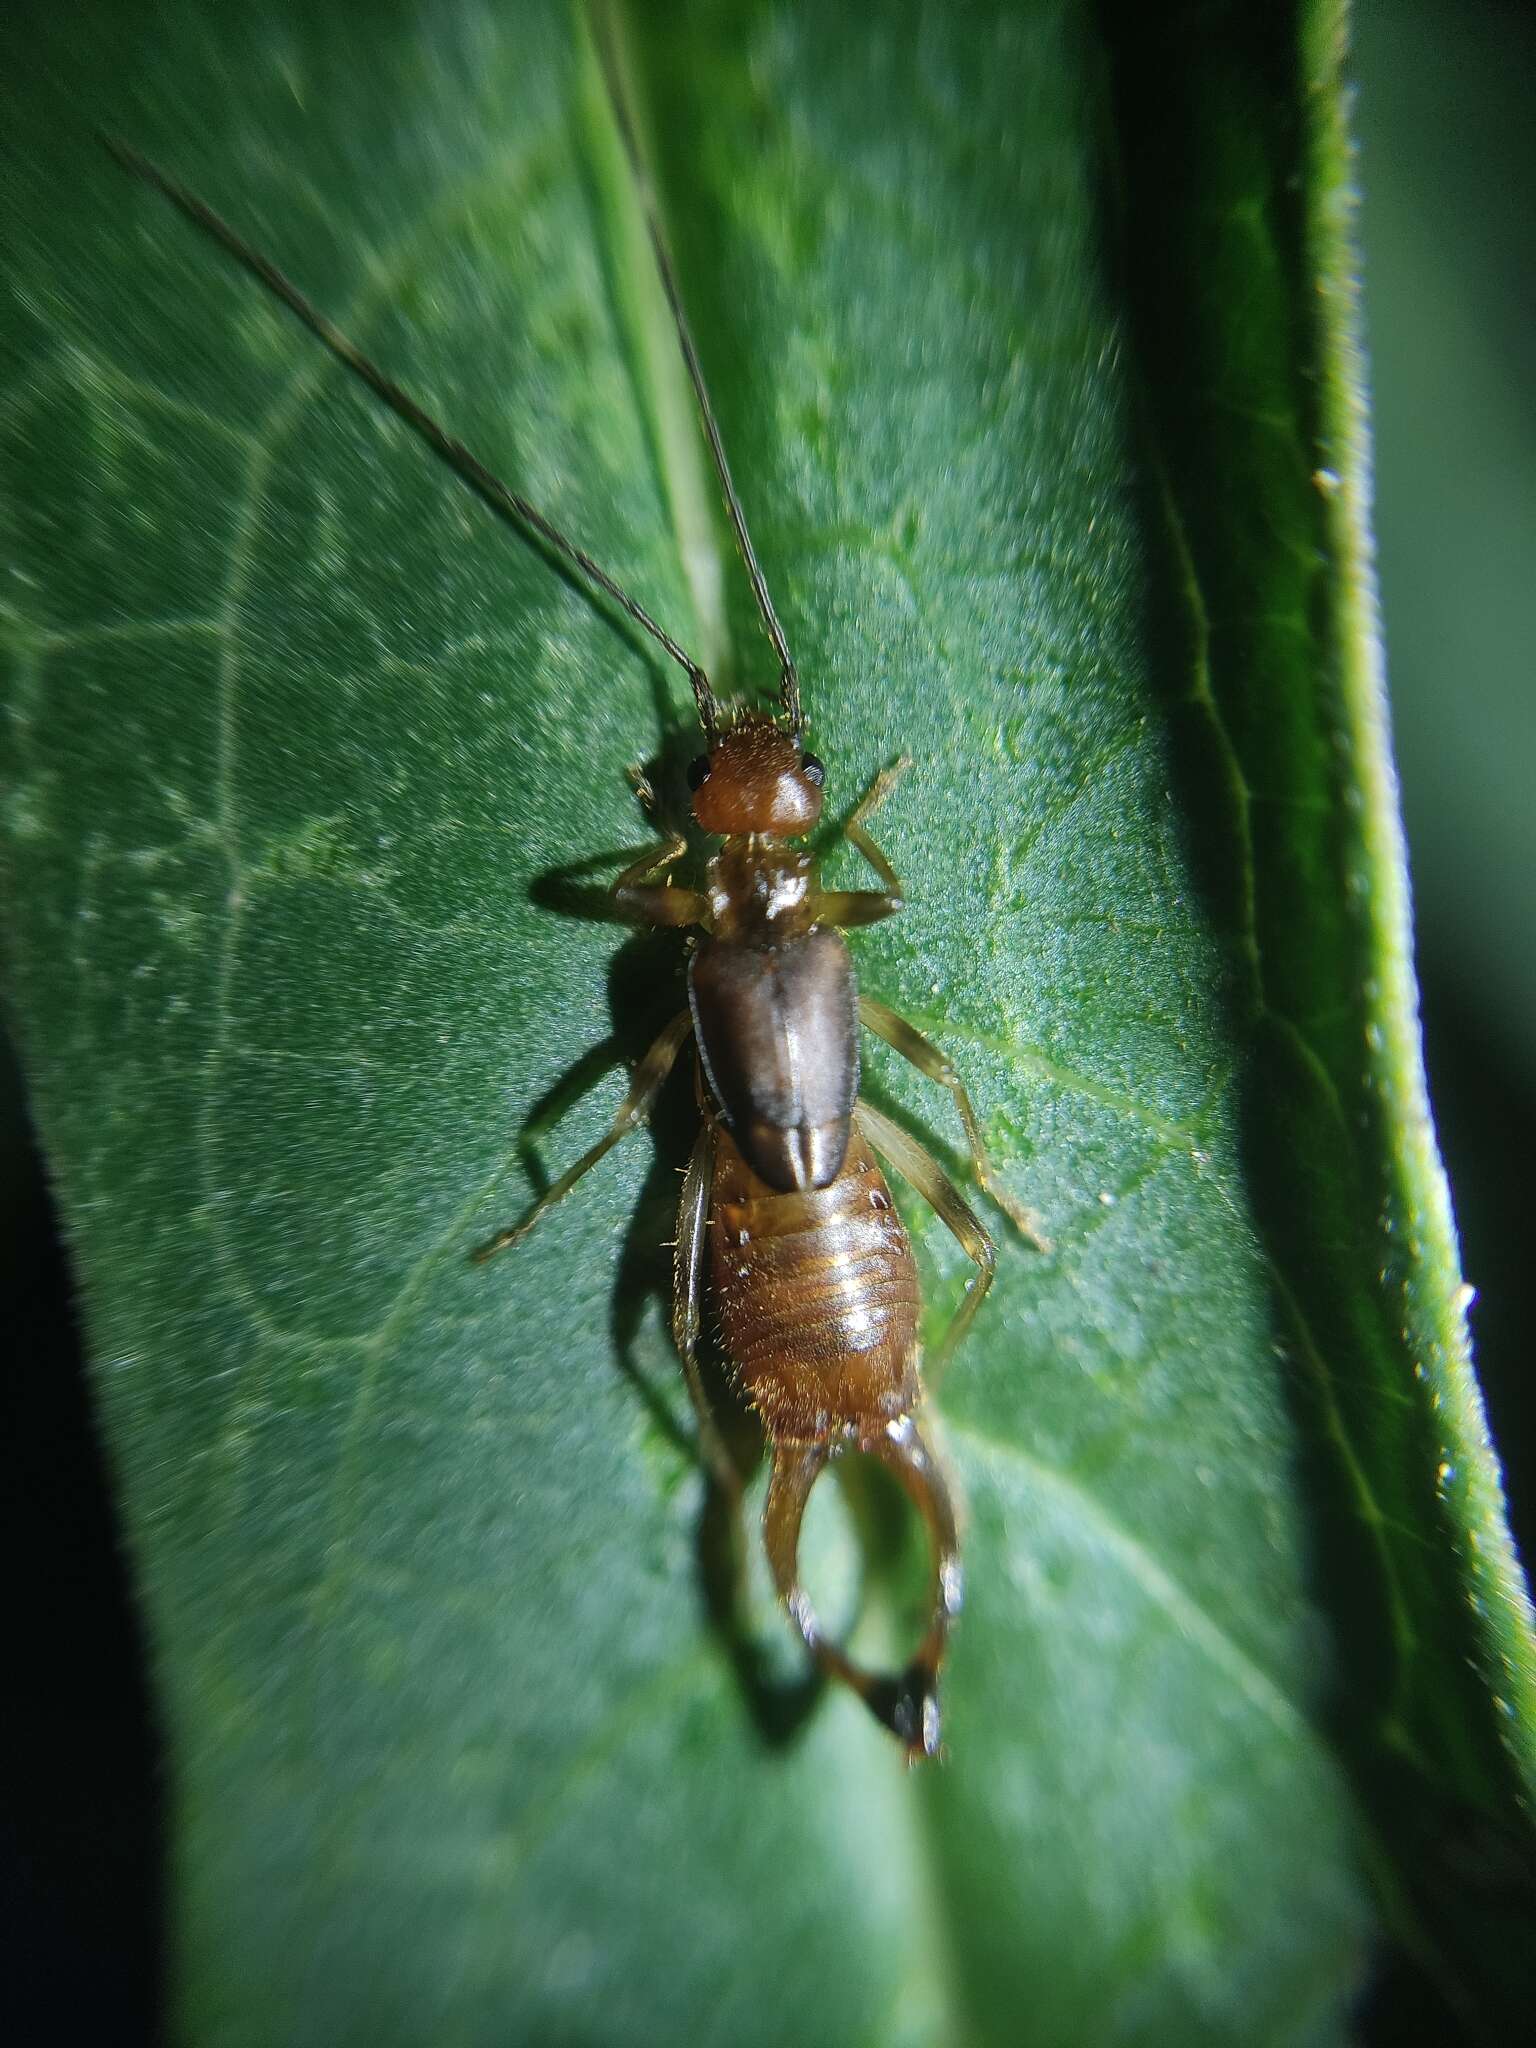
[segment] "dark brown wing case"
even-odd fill
[[[829,1186],[843,1166],[859,1078],[856,986],[850,956],[841,934],[828,926],[769,950],[705,940],[689,963],[689,997],[701,1061],[714,1099],[742,1154],[765,1182],[784,1192]]]

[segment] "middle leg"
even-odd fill
[[[685,1010],[677,1015],[660,1034],[636,1068],[629,1091],[606,1134],[553,1183],[521,1222],[503,1231],[473,1252],[474,1262],[481,1263],[522,1240],[548,1210],[564,1200],[581,1178],[624,1138],[648,1119],[651,1109],[692,1028],[691,1013]]]

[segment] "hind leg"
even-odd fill
[[[1030,1244],[1044,1253],[1051,1250],[1036,1216],[1002,1185],[987,1153],[976,1114],[964,1084],[947,1056],[890,1007],[867,996],[860,996],[859,1005],[861,1021],[927,1076],[950,1092],[965,1131],[976,1178]]]
[[[991,1237],[937,1161],[914,1138],[862,1099],[854,1112],[874,1149],[916,1189],[950,1230],[977,1268],[965,1297],[939,1343],[927,1372],[933,1385],[968,1330],[992,1282],[997,1258]]]
[[[679,1209],[675,1251],[672,1331],[694,1410],[700,1450],[710,1473],[735,1514],[739,1513],[742,1481],[718,1428],[703,1385],[696,1350],[701,1323],[707,1217],[713,1174],[714,1132],[707,1118],[702,1122],[685,1175]]]

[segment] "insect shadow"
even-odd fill
[[[614,1359],[661,1438],[696,1462],[698,1445],[674,1398],[639,1365],[635,1349],[649,1312],[669,1316],[674,1288],[673,1249],[681,1176],[698,1122],[691,1060],[679,1060],[650,1117],[651,1161],[626,1229],[614,1278],[609,1326]],[[705,1491],[696,1526],[694,1552],[700,1600],[708,1626],[725,1653],[759,1737],[769,1747],[787,1747],[810,1717],[828,1683],[815,1665],[792,1675],[787,1652],[755,1628],[745,1598],[740,1518],[704,1462]],[[648,927],[630,930],[614,954],[608,972],[609,1034],[577,1059],[532,1105],[517,1139],[518,1155],[535,1200],[552,1184],[545,1158],[559,1156],[558,1125],[571,1108],[617,1068],[633,1068],[679,1001],[685,952],[678,935]],[[617,848],[549,868],[531,881],[528,900],[546,912],[617,926],[609,880],[630,854]],[[733,1464],[747,1482],[763,1462],[764,1440],[760,1425],[740,1397],[707,1320],[698,1358],[710,1405]],[[686,771],[698,748],[698,731],[675,720],[656,677],[656,710],[663,738],[640,770],[656,796],[659,821],[687,821]]]

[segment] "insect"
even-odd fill
[[[616,78],[608,86],[723,499],[764,630],[779,664],[778,709],[723,710],[702,667],[597,563],[432,419],[204,201],[122,141],[102,138],[124,167],[159,191],[244,265],[499,513],[530,529],[626,613],[689,677],[706,748],[690,769],[693,823],[718,843],[699,888],[675,880],[689,841],[676,830],[621,873],[611,888],[617,917],[691,932],[686,1003],[646,1052],[608,1132],[551,1185],[527,1216],[472,1255],[482,1261],[519,1243],[618,1142],[645,1123],[669,1072],[692,1041],[700,1126],[683,1182],[676,1242],[672,1325],[708,1470],[735,1509],[742,1485],[708,1401],[697,1358],[706,1301],[713,1303],[726,1362],[763,1425],[771,1457],[763,1536],[776,1591],[811,1655],[830,1676],[852,1688],[916,1760],[940,1750],[939,1674],[963,1589],[956,1516],[946,1477],[922,1426],[918,1284],[911,1246],[878,1162],[883,1158],[931,1205],[974,1263],[975,1274],[942,1342],[947,1355],[969,1327],[994,1276],[995,1250],[988,1232],[935,1158],[859,1094],[861,1023],[952,1095],[977,1177],[1027,1239],[1042,1244],[1031,1217],[996,1180],[967,1090],[945,1055],[885,1004],[859,992],[844,932],[901,910],[902,884],[867,828],[906,761],[875,777],[844,830],[879,881],[876,889],[826,890],[802,841],[821,819],[825,768],[807,749],[798,675],[747,530],[642,158]],[[854,1451],[873,1457],[895,1474],[926,1524],[932,1553],[928,1620],[919,1645],[899,1673],[870,1674],[825,1632],[799,1577],[800,1531],[812,1487],[832,1461]],[[642,804],[654,811],[650,786],[637,777]]]

